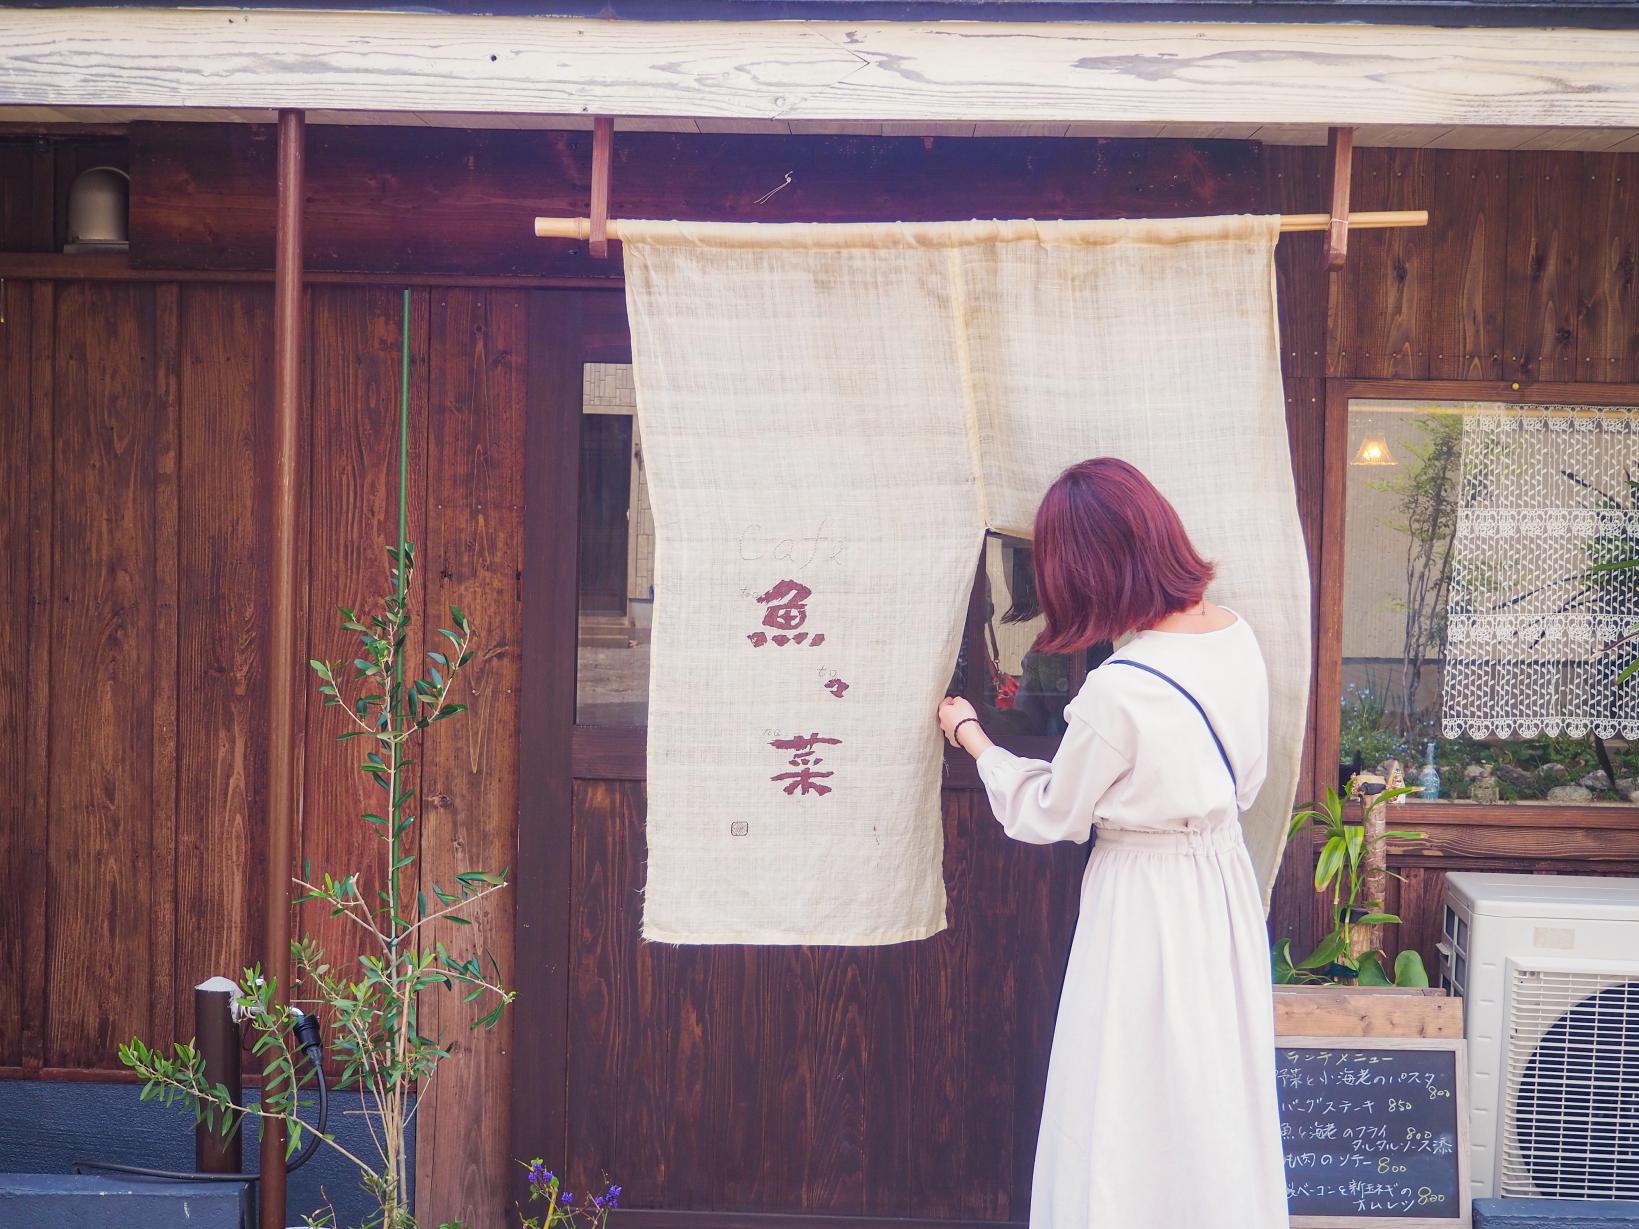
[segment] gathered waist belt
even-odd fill
[[[1164,854],[1197,855],[1242,847],[1243,839],[1238,824],[1226,824],[1208,828],[1175,828],[1152,830],[1107,826],[1097,827],[1095,848],[1117,848]]]

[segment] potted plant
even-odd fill
[[[1278,940],[1272,948],[1272,975],[1276,985],[1276,1027],[1282,1035],[1461,1036],[1460,1004],[1431,989],[1421,955],[1411,948],[1392,956],[1383,948],[1384,927],[1402,920],[1385,909],[1388,840],[1424,840],[1423,833],[1387,829],[1385,807],[1416,788],[1387,789],[1355,779],[1347,796],[1328,788],[1320,802],[1298,809],[1289,824],[1289,840],[1313,828],[1321,834],[1314,875],[1315,890],[1327,898],[1332,926],[1307,956],[1295,960],[1290,937]],[[1360,797],[1364,813],[1357,822],[1347,816],[1348,796]]]

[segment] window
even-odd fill
[[[635,394],[630,365],[597,363],[584,365],[580,453],[578,620],[576,719],[581,726],[640,727],[647,722],[651,614],[654,601],[654,531],[635,416]],[[1036,654],[1031,647],[1043,624],[1036,605],[1029,543],[992,535],[986,540],[981,570],[952,690],[973,700],[989,731],[998,739],[1056,737],[1064,730],[1063,708],[1085,677],[1085,663],[1070,657]]]
[[[635,393],[629,364],[586,364],[584,369],[580,456],[579,539],[579,600],[576,719],[579,724],[606,726],[640,726],[647,723],[650,615],[653,603],[653,530],[635,416]]]
[[[1626,409],[1354,399],[1348,404],[1339,781],[1357,769],[1388,776],[1397,761],[1409,785],[1425,785],[1420,800],[1632,805],[1639,797],[1639,679],[1618,680],[1634,653],[1625,640],[1639,611],[1634,588],[1639,572],[1612,566],[1639,556],[1639,418]]]

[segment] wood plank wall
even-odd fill
[[[1432,224],[1424,229],[1355,232],[1348,265],[1332,284],[1324,364],[1311,348],[1294,356],[1288,375],[1381,379],[1639,384],[1639,157],[1629,154],[1371,149],[1358,151],[1354,180],[1356,209],[1429,206]],[[1316,151],[1287,150],[1283,156],[1318,166]]]
[[[0,874],[18,888],[0,896],[0,1075],[34,1077],[114,1070],[121,1040],[191,1035],[192,985],[212,974],[236,975],[255,958],[260,926],[266,763],[264,694],[269,474],[271,291],[263,285],[5,280],[0,346],[0,559],[8,601],[0,608],[9,653],[0,656],[0,770],[9,784],[0,832]],[[480,631],[467,716],[440,727],[422,764],[424,873],[443,882],[456,870],[512,863],[517,744],[523,344],[526,292],[441,287],[413,293],[411,532],[419,541],[422,624],[460,603]],[[369,600],[386,586],[385,543],[396,539],[400,295],[394,288],[330,286],[310,290],[309,386],[304,468],[314,496],[299,558],[308,654],[344,660],[353,650],[332,609]],[[507,1123],[465,1108],[507,1086],[510,1021],[478,1045],[467,1045],[469,1010],[455,1007],[430,1021],[463,1044],[420,1113],[421,1160],[438,1177],[432,1203],[498,1211]],[[368,796],[330,718],[306,698],[299,856],[339,872],[383,861],[353,818]],[[472,928],[511,967],[510,911],[498,902]],[[304,919],[339,955],[349,948],[333,923]]]
[[[32,281],[9,275],[0,286],[0,584],[0,632],[17,651],[0,655],[0,873],[21,890],[0,894],[0,1068],[11,1077],[108,1069],[124,1036],[187,1031],[191,984],[251,959],[260,906],[259,830],[266,776],[262,729],[270,291],[263,285],[168,280]],[[1008,848],[968,790],[948,793],[949,870],[958,926],[936,953],[645,949],[633,938],[643,796],[639,783],[586,778],[575,785],[573,936],[566,1111],[577,1182],[609,1173],[647,1207],[760,1209],[989,1220],[1022,1219],[1053,998],[1074,907],[1075,858]],[[1354,236],[1348,270],[1327,284],[1314,236],[1284,240],[1278,260],[1290,432],[1312,563],[1322,548],[1319,520],[1326,388],[1348,378],[1639,382],[1634,156],[1363,150],[1356,171],[1358,208],[1427,204],[1437,221],[1429,231]],[[413,293],[412,529],[420,542],[425,614],[461,602],[481,629],[472,714],[444,728],[423,764],[427,870],[511,862],[516,834],[525,408],[532,290],[423,285]],[[364,279],[311,289],[307,471],[314,495],[301,561],[311,656],[346,653],[329,609],[376,592],[395,523],[399,289]],[[511,1024],[461,1053],[420,1118],[423,1213],[504,1224],[511,1149],[506,1118]],[[1429,849],[1399,856],[1408,932],[1427,947],[1447,867],[1639,870],[1639,838],[1625,815],[1554,824],[1524,814],[1515,821],[1441,825]],[[318,709],[308,708],[305,729],[302,848],[320,864],[364,857],[346,822],[363,796]],[[1323,198],[1322,160],[1315,150],[1265,148],[1254,168],[1266,209],[1311,209]],[[1234,164],[1150,153],[1134,159],[1120,190],[1135,212],[1156,196],[1143,177],[1244,183]],[[1283,873],[1271,925],[1288,933],[1312,922],[1302,848]],[[0,249],[43,250],[41,211],[0,192]],[[512,968],[511,907],[501,906],[479,928]],[[828,164],[865,176],[871,151],[853,141]],[[195,226],[217,189],[195,188],[176,208]],[[334,260],[392,262],[396,248],[374,227],[376,247]],[[658,156],[641,190],[663,199],[668,168]],[[997,928],[1025,961],[995,961]],[[260,217],[243,195],[222,217]]]

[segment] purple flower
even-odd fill
[[[606,1197],[608,1206],[612,1208],[618,1206],[618,1200],[622,1193],[622,1188],[618,1185],[611,1185],[608,1190]]]
[[[572,1205],[574,1202],[574,1197],[571,1192],[565,1191],[560,1194],[559,1202],[564,1205]]]

